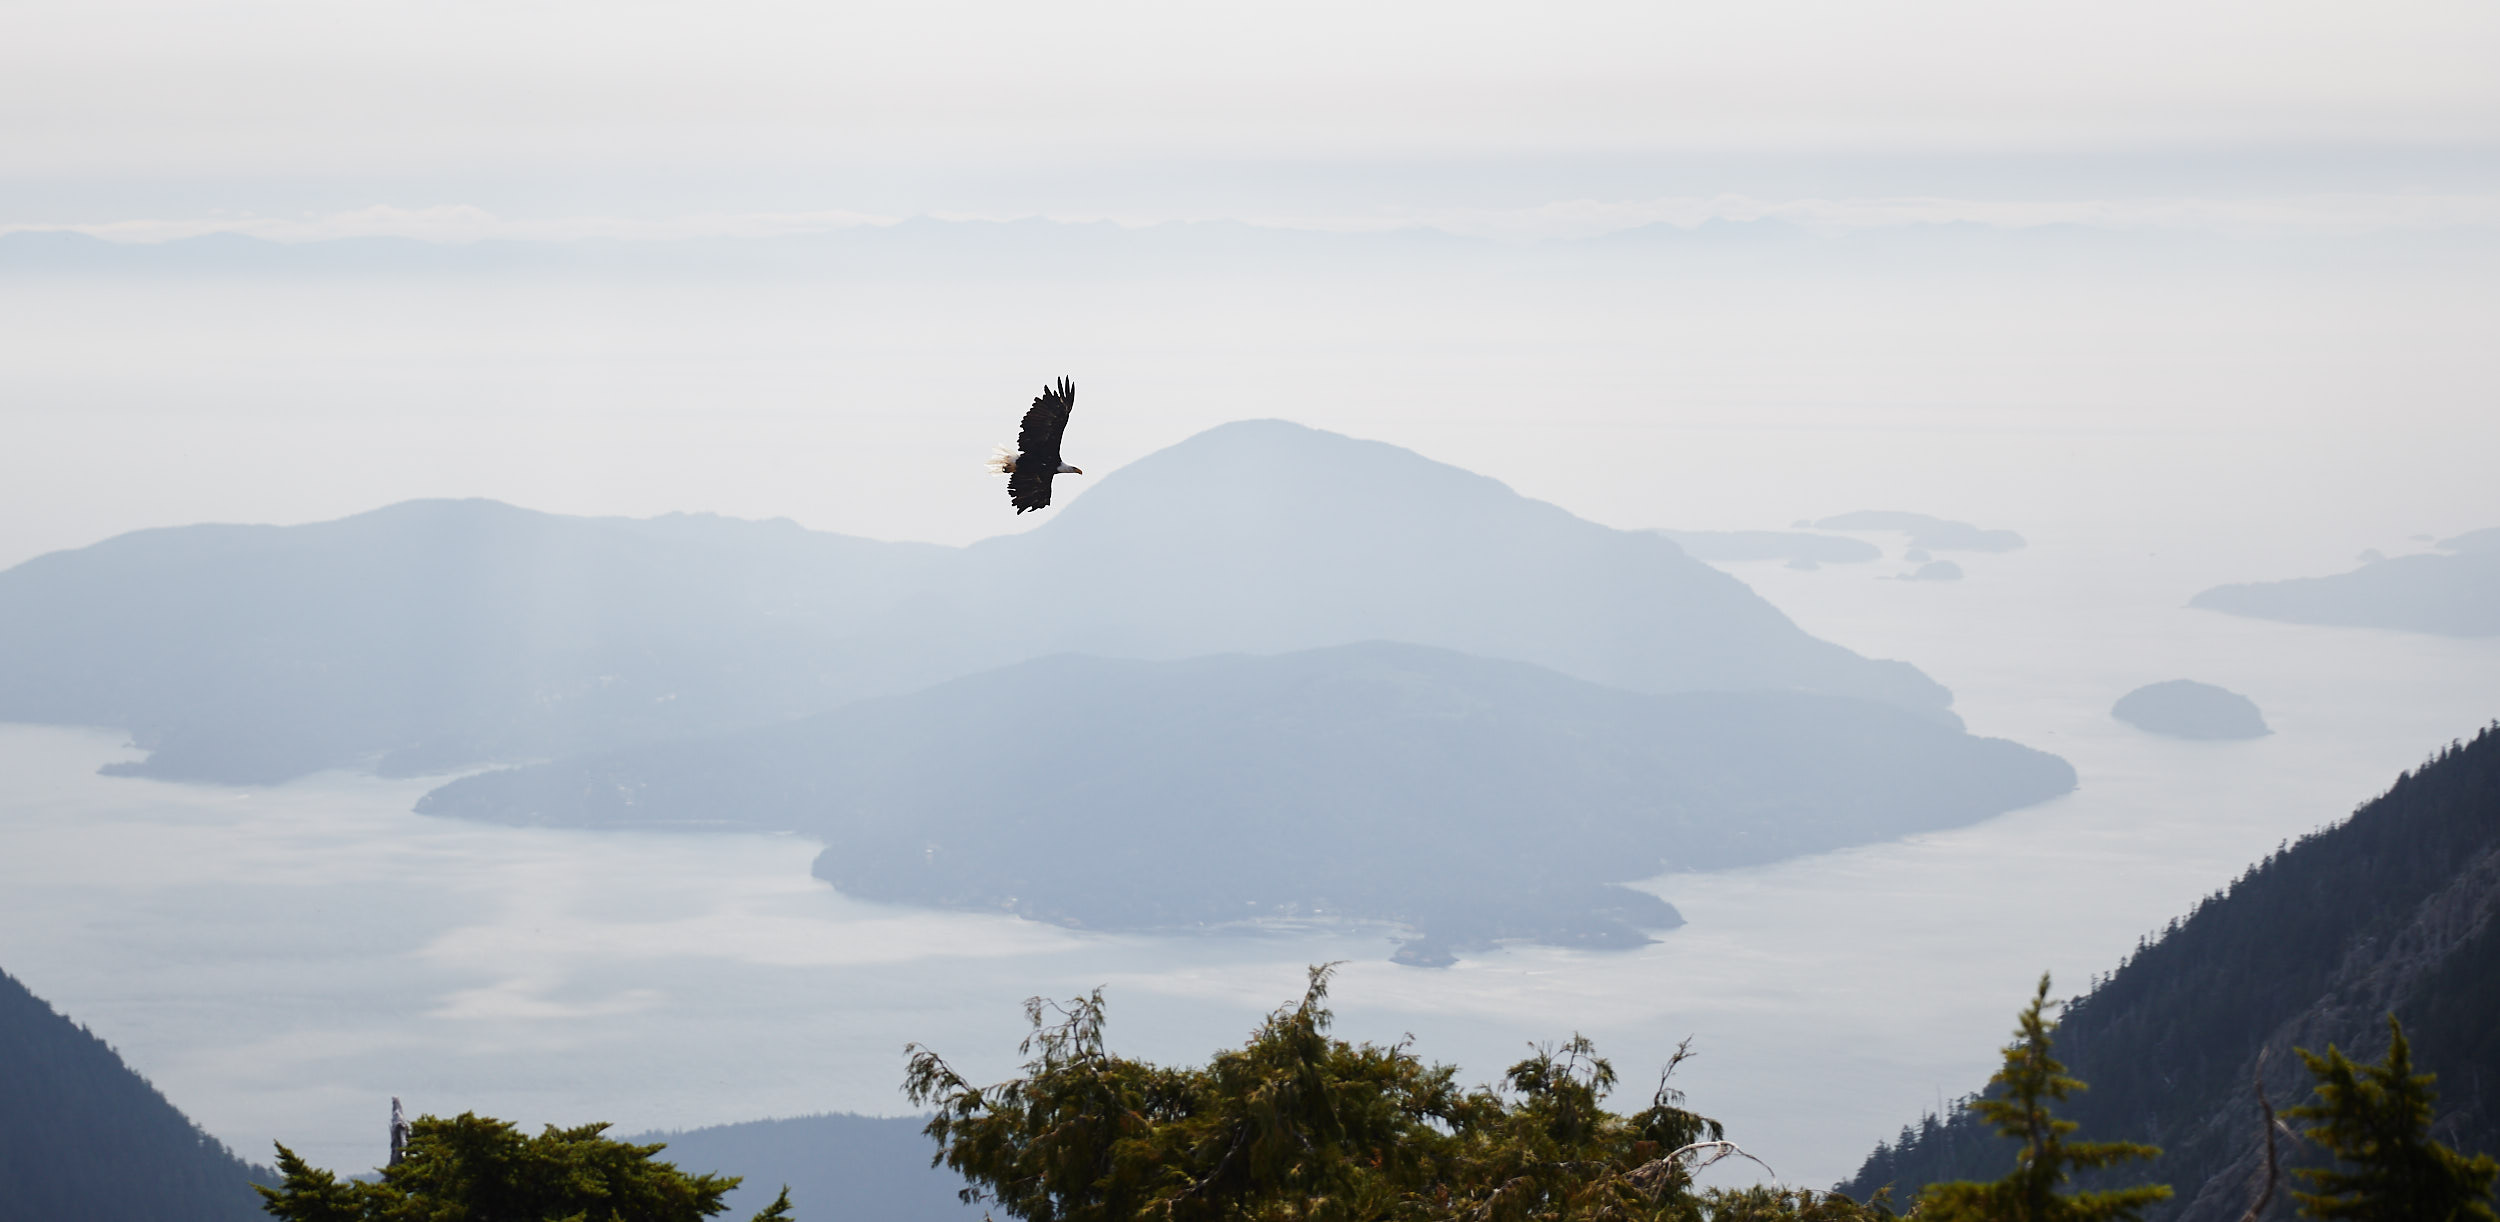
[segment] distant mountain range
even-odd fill
[[[82,1222],[243,1222],[267,1219],[252,1183],[276,1183],[270,1171],[247,1164],[189,1120],[99,1038],[60,1014],[6,972],[0,972],[0,1219],[76,1219]]]
[[[227,231],[154,243],[113,242],[65,230],[0,233],[0,270],[32,275],[413,277],[521,275],[526,276],[939,278],[1072,277],[1294,272],[1305,275],[1354,265],[1377,271],[1457,259],[1470,267],[1517,261],[1512,246],[1423,228],[1353,234],[1255,225],[1223,220],[1130,227],[1108,221],[1066,222],[1035,218],[999,221],[916,218],[885,225],[866,224],[779,235],[632,240],[618,239],[433,241],[393,236],[367,236],[284,243]]]
[[[341,766],[417,775],[758,727],[1063,651],[1155,659],[1396,640],[1537,664],[1582,679],[1639,691],[1752,690],[1808,692],[1884,702],[1951,725],[1948,692],[1905,663],[1869,660],[1809,636],[1746,587],[1653,534],[1612,530],[1405,450],[1275,421],[1247,421],[1211,430],[1104,477],[1039,529],[962,548],[872,542],[771,523],[681,515],[643,521],[558,517],[483,501],[414,502],[307,527],[195,526],[137,532],[0,571],[0,720],[125,727],[150,756],[122,770],[162,778],[261,784]]]
[[[1958,580],[1964,574],[1954,562],[1930,560],[1930,551],[2008,552],[2025,547],[2024,537],[2010,530],[1980,528],[1967,523],[1904,511],[1857,511],[1793,524],[1808,529],[1713,531],[1655,530],[1695,558],[1719,564],[1782,559],[1792,568],[1813,570],[1827,563],[1857,563],[1882,559],[1885,551],[1870,542],[1845,535],[1816,533],[1825,530],[1898,533],[1907,537],[1906,559],[1925,564],[1902,578],[1914,580]]]
[[[1853,512],[1823,518],[1809,523],[1815,529],[1830,530],[1898,532],[1907,536],[1909,548],[1931,551],[2009,552],[2026,546],[2022,535],[2010,530],[1981,528],[1971,524],[1915,512],[1874,510]]]
[[[1800,692],[1639,693],[1592,684],[1529,665],[1416,646],[1375,643],[1269,656],[1231,655],[1161,663],[1058,656],[733,737],[645,747],[462,779],[426,795],[419,811],[531,825],[728,827],[809,833],[829,843],[814,869],[849,895],[997,911],[1092,928],[1172,929],[1301,916],[1391,921],[1420,932],[1405,957],[1431,963],[1505,937],[1590,946],[1629,946],[1681,920],[1654,895],[1617,886],[1666,871],[1740,866],[1965,823],[2069,791],[2075,774],[2062,760],[2006,741],[1974,738],[1933,718],[1858,699]]]
[[[1661,270],[1754,277],[1783,270],[1940,271],[2171,270],[2199,263],[2230,270],[2250,263],[2250,245],[2215,234],[2059,224],[2004,226],[1965,222],[1899,224],[1825,233],[1778,219],[1710,220],[1694,226],[1654,223],[1598,235],[1520,242],[1457,234],[1419,224],[1349,233],[1211,219],[1133,226],[1104,221],[940,219],[924,218],[770,235],[441,241],[384,235],[277,242],[237,232],[216,232],[158,242],[117,242],[59,229],[0,232],[0,272],[21,276],[388,277],[492,276],[805,278],[858,280],[1187,278],[1484,272],[1585,277],[1656,276]],[[2495,249],[2487,231],[2467,230],[2277,239],[2263,249],[2265,260],[2368,257],[2376,265],[2407,259],[2453,268],[2459,258],[2488,258]]]
[[[922,1132],[925,1117],[874,1117],[835,1113],[714,1126],[686,1131],[647,1133],[624,1138],[638,1144],[662,1141],[668,1148],[656,1157],[683,1169],[742,1177],[744,1182],[727,1196],[721,1220],[743,1219],[763,1209],[785,1185],[800,1222],[979,1222],[985,1210],[958,1200],[964,1181],[955,1172],[929,1165],[938,1146]]]
[[[2332,576],[2218,586],[2193,596],[2189,606],[2258,618],[2305,624],[2382,628],[2460,637],[2500,636],[2500,527],[2447,538],[2437,545],[2446,554],[2426,553],[2373,561],[2356,570]]]
[[[2365,1060],[2386,1050],[2384,1016],[2392,1011],[2405,1023],[2417,1070],[2438,1074],[2435,1137],[2465,1152],[2500,1152],[2500,842],[2500,725],[2446,750],[2340,824],[2276,853],[2139,947],[2117,971],[2067,1008],[2055,1052],[2088,1087],[2058,1109],[2080,1123],[2079,1139],[2148,1141],[2164,1149],[2154,1164],[2129,1164],[2117,1182],[2167,1182],[2178,1196],[2146,1213],[2155,1222],[2237,1222],[2254,1196],[2264,1151],[2252,1080],[2260,1077],[2278,1109],[2306,1100],[2312,1081],[2291,1049],[2336,1045]],[[1938,1180],[1998,1178],[2011,1166],[2014,1147],[1958,1108],[1949,1119],[1932,1118],[1876,1151],[1844,1189],[1862,1197],[1887,1183],[1906,1193]],[[2314,1149],[2286,1140],[2286,1165],[2316,1163]],[[2276,1193],[2268,1222],[2293,1216],[2287,1189]]]

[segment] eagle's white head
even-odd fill
[[[1002,445],[994,448],[993,454],[984,464],[985,468],[993,473],[1011,474],[1015,471],[1018,460],[1022,457],[1021,453],[1008,446]],[[1055,474],[1084,474],[1081,468],[1062,462],[1056,470]]]

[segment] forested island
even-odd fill
[[[2209,684],[2183,679],[2150,684],[2134,689],[2118,700],[2111,711],[2114,718],[2151,733],[2178,738],[2200,740],[2236,740],[2263,737],[2271,733],[2257,705],[2246,696]]]
[[[2075,774],[2061,759],[1882,704],[1801,693],[1636,693],[1585,682],[1541,668],[1416,646],[1375,643],[1273,656],[1236,655],[1171,663],[1055,657],[746,734],[583,757],[457,780],[425,796],[420,812],[527,825],[716,828],[803,832],[827,842],[815,873],[862,898],[1008,912],[1092,929],[1199,929],[1259,920],[1346,919],[1382,922],[1404,932],[1403,961],[1436,965],[1504,938],[1603,948],[1636,945],[1681,920],[1660,896],[1625,885],[1660,874],[1746,865],[1966,823],[2067,792]]]

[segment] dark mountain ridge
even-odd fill
[[[0,1219],[78,1219],[82,1222],[239,1222],[266,1218],[251,1184],[276,1182],[269,1171],[247,1164],[189,1120],[99,1038],[57,1012],[5,971],[0,971]]]
[[[1949,693],[1905,663],[1871,661],[1809,636],[1743,585],[1650,534],[1611,530],[1412,452],[1271,420],[1219,427],[1108,475],[1038,529],[961,548],[874,542],[768,523],[682,515],[644,521],[559,517],[483,501],[424,501],[308,526],[199,526],[137,532],[0,571],[0,720],[125,727],[152,755],[125,770],[157,777],[261,784],[340,766],[416,775],[758,726],[1070,649],[1150,659],[1397,639],[1537,663],[1589,680],[1656,692],[1721,688],[1812,691],[1882,700],[1950,722]]]
[[[2069,1006],[2057,1035],[2057,1054],[2090,1088],[2061,1107],[2086,1139],[2147,1141],[2164,1148],[2158,1162],[2125,1171],[2123,1182],[2167,1182],[2178,1195],[2146,1215],[2157,1222],[2232,1222],[2249,1206],[2262,1165],[2261,1127],[2250,1083],[2260,1074],[2277,1108],[2305,1100],[2311,1081],[2291,1049],[2336,1046],[2365,1059],[2383,1054],[2388,1012],[2405,1022],[2417,1069],[2439,1075],[2440,1109],[2433,1136],[2469,1153],[2500,1150],[2500,900],[2500,725],[2442,752],[2339,825],[2305,837],[2274,854],[2143,944],[2117,971]],[[1878,1148],[1844,1190],[1863,1195],[1887,1184],[1909,1191],[1938,1180],[1998,1178],[2011,1166],[2013,1144],[1990,1133],[1964,1109]],[[2316,1151],[2287,1142],[2287,1162],[2316,1164]],[[2287,1220],[2293,1209],[2285,1191],[2265,1217]]]
[[[425,796],[420,812],[525,824],[732,827],[809,833],[828,842],[814,871],[853,896],[998,911],[1091,928],[1168,929],[1312,916],[1393,922],[1419,933],[1408,958],[1431,961],[1505,937],[1592,946],[1629,946],[1681,921],[1658,897],[1620,885],[1668,871],[1739,866],[1970,822],[2071,790],[2075,774],[2057,758],[1870,701],[1800,692],[1645,693],[1604,687],[1533,666],[1418,646],[1374,643],[1267,656],[1232,655],[1160,662],[1059,655],[741,735],[616,752],[460,779]]]

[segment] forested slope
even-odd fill
[[[2336,827],[2310,835],[2270,857],[2140,947],[2115,973],[2069,1007],[2058,1035],[2058,1054],[2090,1088],[2066,1107],[2085,1138],[2143,1140],[2165,1148],[2161,1160],[2127,1178],[2170,1183],[2178,1195],[2147,1217],[2197,1222],[2240,1217],[2261,1166],[2260,1124],[2251,1080],[2260,1073],[2277,1107],[2302,1101],[2310,1082],[2292,1048],[2335,1045],[2370,1059],[2385,1051],[2384,1015],[2392,1011],[2406,1023],[2417,1068],[2439,1075],[2440,1111],[2432,1135],[2467,1153],[2500,1149],[2500,855],[2500,726],[2447,749]],[[1879,1148],[1845,1189],[1859,1195],[1890,1183],[1905,1191],[1940,1180],[1997,1178],[2010,1166],[2014,1144],[1991,1135],[1964,1110]],[[2295,1145],[2285,1156],[2294,1163],[2318,1161],[2317,1153]],[[2279,1194],[2269,1217],[2290,1217],[2289,1194]]]
[[[0,1218],[92,1222],[218,1222],[265,1218],[250,1182],[268,1174],[246,1164],[196,1126],[123,1061],[105,1042],[61,1015],[9,974],[0,971]]]

